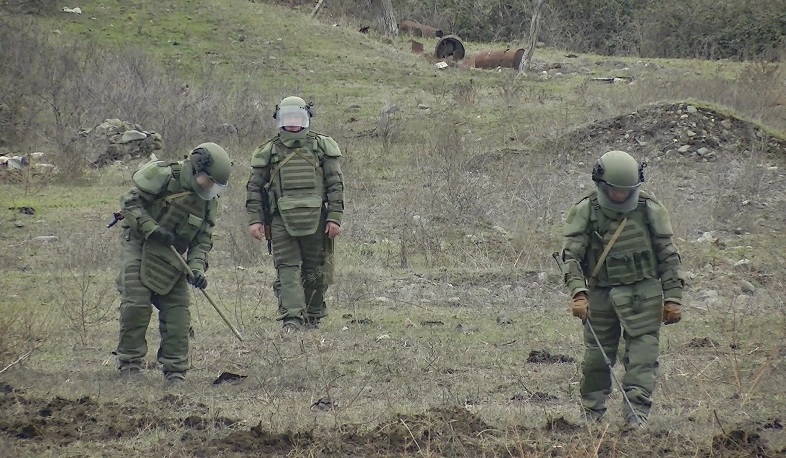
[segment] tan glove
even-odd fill
[[[673,302],[665,302],[663,306],[662,313],[662,321],[665,325],[677,323],[681,320],[681,305]]]
[[[587,320],[588,314],[589,300],[585,292],[580,292],[573,297],[570,302],[570,308],[573,316],[577,317],[583,320]]]

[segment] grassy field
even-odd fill
[[[138,163],[117,164],[70,177],[0,175],[0,456],[615,456],[779,456],[786,448],[786,313],[784,307],[786,177],[785,72],[781,64],[647,60],[585,56],[570,58],[561,50],[537,49],[536,70],[520,78],[508,69],[435,68],[436,59],[410,53],[406,35],[393,39],[356,32],[360,25],[342,17],[318,20],[279,6],[236,0],[160,2],[82,1],[82,15],[65,14],[35,18],[34,24],[66,41],[85,41],[108,53],[107,66],[132,54],[161,73],[140,94],[190,86],[185,106],[196,106],[214,90],[227,100],[209,121],[237,124],[240,133],[222,140],[234,161],[230,191],[222,200],[209,274],[210,292],[245,339],[238,342],[201,294],[193,295],[192,369],[185,387],[167,387],[154,360],[158,339],[155,315],[148,334],[150,353],[143,381],[132,385],[118,380],[111,354],[117,339],[116,246],[119,230],[105,228]],[[670,208],[685,268],[689,273],[683,322],[662,329],[659,379],[651,422],[635,433],[622,427],[620,393],[615,389],[606,423],[585,426],[579,419],[578,385],[583,347],[580,323],[567,312],[567,297],[550,254],[559,249],[561,224],[568,206],[590,190],[593,159],[612,147],[624,147],[649,161],[647,186]],[[337,246],[337,278],[328,293],[329,316],[319,330],[283,335],[275,321],[272,258],[247,236],[244,207],[249,152],[274,131],[270,116],[278,99],[295,93],[315,102],[314,130],[331,134],[342,148],[347,194],[347,219]],[[673,152],[690,137],[687,131],[717,141],[715,161]],[[202,130],[169,131],[185,139],[167,142],[166,157],[176,157],[210,137]],[[88,128],[127,111],[106,104],[84,118]],[[222,371],[248,376],[240,384],[212,384]],[[632,84],[600,84],[592,77],[632,77]],[[28,147],[55,154],[52,143],[32,138]],[[465,43],[469,53],[509,44]],[[168,132],[163,126],[143,124],[146,129]]]

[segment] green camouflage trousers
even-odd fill
[[[140,366],[147,352],[146,330],[149,324],[153,305],[158,309],[159,327],[161,341],[156,360],[162,365],[164,373],[186,371],[191,367],[188,360],[190,319],[189,300],[189,288],[185,276],[181,277],[170,292],[165,295],[155,294],[142,283],[140,276],[140,269],[142,257],[142,241],[133,238],[129,239],[124,238],[121,243],[121,270],[117,280],[118,289],[121,295],[119,341],[116,352],[120,366]]]
[[[271,228],[274,262],[277,272],[277,278],[273,284],[274,292],[278,298],[279,320],[296,319],[304,321],[309,318],[318,319],[327,316],[326,305],[324,301],[324,295],[328,287],[325,269],[327,236],[324,232],[325,228],[324,214],[316,233],[301,237],[293,237],[288,233],[280,216],[275,214],[272,220]]]
[[[622,357],[625,373],[621,381],[628,398],[639,416],[646,418],[652,406],[651,396],[655,388],[655,375],[659,353],[659,334],[662,294],[659,279],[648,279],[633,285],[614,288],[591,288],[589,293],[590,309],[590,321],[604,350],[613,366],[617,361],[620,338],[624,340],[624,353]],[[583,334],[586,349],[582,365],[582,375],[580,388],[582,407],[601,414],[606,411],[606,401],[612,389],[611,375],[600,350],[589,328],[585,324]],[[632,414],[627,403],[623,403],[623,414],[626,418]]]

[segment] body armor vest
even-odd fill
[[[160,226],[172,231],[175,235],[175,240],[173,244],[179,253],[184,254],[198,232],[206,223],[205,219],[212,206],[217,207],[215,200],[205,201],[194,192],[183,187],[180,181],[180,171],[182,164],[174,161],[170,166],[172,170],[172,176],[162,196],[154,201],[148,210],[149,214],[157,221]],[[157,242],[148,240],[144,243],[141,270],[141,277],[144,284],[158,294],[167,294],[183,274],[183,267],[170,248]]]
[[[305,146],[290,148],[279,142],[274,143],[271,159],[272,170],[270,179],[271,199],[271,210],[279,213],[289,234],[293,236],[305,236],[313,234],[318,230],[324,204],[326,200],[323,173],[317,144],[310,137],[304,142]]]
[[[595,278],[589,279],[591,286],[608,287],[632,284],[647,279],[658,278],[657,269],[657,260],[652,244],[646,209],[646,199],[640,199],[638,207],[627,214],[627,221],[619,236],[610,250]],[[592,234],[590,234],[591,246],[587,253],[586,272],[591,272],[599,260],[603,250],[608,244],[622,221],[609,217],[605,214],[596,197],[591,199],[591,210],[590,217]]]

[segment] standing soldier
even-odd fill
[[[680,257],[672,239],[673,231],[667,210],[652,196],[640,190],[645,164],[640,164],[625,151],[611,151],[602,155],[592,170],[592,178],[597,188],[571,208],[563,229],[564,243],[561,255],[565,283],[571,294],[570,307],[573,315],[583,320],[586,350],[582,366],[580,393],[585,418],[599,422],[606,410],[606,400],[611,392],[612,367],[616,361],[619,341],[622,334],[625,345],[623,359],[625,374],[620,383],[624,396],[623,417],[630,426],[643,426],[652,405],[651,396],[655,387],[655,376],[659,353],[659,330],[661,325],[680,322],[683,291],[683,280],[680,270]]]
[[[253,152],[251,160],[252,171],[248,182],[246,207],[250,226],[250,235],[257,240],[267,238],[269,251],[271,247],[278,276],[273,286],[279,301],[279,317],[285,331],[290,332],[304,327],[315,328],[327,314],[324,295],[332,279],[332,242],[339,234],[344,209],[343,180],[339,162],[341,154],[338,145],[331,137],[310,131],[311,107],[301,97],[291,96],[285,98],[277,105],[273,116],[277,121],[278,134]]]
[[[147,352],[146,332],[152,311],[151,304],[158,309],[161,342],[157,357],[166,379],[172,383],[183,382],[188,369],[190,314],[187,282],[200,289],[206,288],[207,256],[212,247],[212,235],[217,213],[217,198],[227,185],[230,174],[231,162],[225,150],[215,143],[203,143],[196,147],[184,161],[175,162],[159,161],[148,163],[132,176],[134,186],[121,200],[124,228],[121,249],[121,270],[118,282],[121,297],[119,342],[116,351],[122,376],[140,374],[141,364]],[[187,263],[191,271],[186,273],[171,246],[181,254],[187,253]]]

